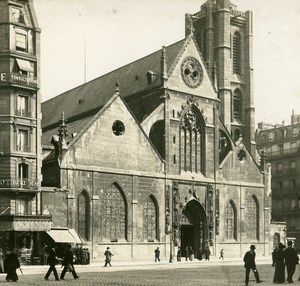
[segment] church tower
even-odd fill
[[[0,215],[0,247],[26,247],[38,252],[39,231],[46,230],[50,224],[51,218],[40,216],[40,206],[39,199],[41,175],[41,146],[40,142],[41,134],[41,113],[40,109],[41,101],[39,90],[40,68],[40,33],[33,5],[33,0],[0,0]]]
[[[220,115],[223,122],[231,134],[236,142],[241,135],[253,156],[255,153],[255,113],[253,97],[253,73],[252,54],[253,50],[252,45],[253,38],[252,23],[252,11],[242,12],[237,10],[237,7],[228,0],[209,0],[201,6],[200,12],[190,15],[186,14],[186,34],[190,33],[193,28],[195,37],[211,75],[217,83],[218,91],[218,96],[221,102]]]

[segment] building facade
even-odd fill
[[[280,125],[273,125],[262,123],[258,124],[257,145],[260,151],[266,160],[272,164],[272,219],[276,221],[285,221],[286,225],[287,237],[294,238],[296,239],[296,247],[299,247],[300,235],[300,226],[298,219],[300,212],[300,203],[299,191],[300,183],[299,179],[300,165],[300,155],[299,151],[300,143],[300,136],[299,132],[300,128],[300,116],[292,113],[290,125],[278,124]]]
[[[0,7],[0,137],[0,247],[4,249],[8,247],[17,248],[21,253],[21,258],[29,263],[39,263],[40,243],[40,235],[51,227],[51,216],[42,216],[40,210],[41,155],[41,101],[39,91],[40,61],[40,33],[32,1],[28,0],[17,1],[0,0]]]
[[[274,234],[270,214],[271,201],[268,169],[263,169],[257,164],[253,128],[254,113],[252,89],[251,43],[252,31],[251,13],[240,13],[228,0],[206,1],[199,14],[187,15],[186,37],[182,40],[42,103],[42,140],[43,150],[41,207],[44,214],[52,213],[54,226],[74,228],[90,249],[92,259],[97,260],[103,259],[103,250],[109,245],[119,260],[148,260],[152,258],[156,247],[160,247],[162,256],[171,260],[179,245],[183,249],[191,245],[197,258],[208,246],[214,255],[224,248],[227,256],[242,256],[251,244],[256,244],[258,253],[266,255],[270,253]],[[219,15],[213,34],[204,34],[207,42],[199,41],[197,35],[209,30],[208,26],[214,18],[212,14]],[[276,224],[276,233],[283,239],[283,227]],[[215,55],[215,46],[222,47]],[[232,34],[239,39],[232,41]]]

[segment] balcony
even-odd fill
[[[16,109],[15,111],[15,115],[18,116],[30,118],[32,117],[32,113],[24,109]]]
[[[30,146],[18,145],[17,146],[17,151],[28,152],[30,152]]]
[[[38,180],[22,179],[14,179],[16,180],[10,179],[1,179],[0,177],[0,190],[3,189],[16,189],[33,190],[38,191]]]
[[[0,226],[1,224],[0,230],[3,231],[13,231],[11,230],[18,231],[47,231],[51,229],[52,216],[50,215],[0,215]]]
[[[37,78],[24,75],[16,73],[0,73],[0,85],[7,84],[14,84],[27,87],[38,89],[38,85]]]
[[[290,149],[285,149],[277,151],[266,152],[265,154],[267,158],[280,157],[282,157],[288,155],[294,155],[298,153],[300,153],[300,148],[288,148]]]

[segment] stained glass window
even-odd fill
[[[203,172],[203,168],[204,168],[203,164],[204,144],[204,129],[201,124],[199,116],[196,115],[195,108],[191,107],[184,113],[182,120],[181,125],[180,145],[181,144],[181,171],[198,172]]]
[[[236,215],[236,210],[233,202],[231,201],[227,203],[225,211],[225,237],[228,239],[237,239],[237,225],[236,220],[237,222]]]
[[[89,240],[89,236],[90,216],[90,201],[87,192],[83,191],[84,192],[81,192],[78,198],[78,234],[82,237],[87,240]]]
[[[246,202],[246,212],[247,210],[246,225],[247,225],[246,230],[248,239],[253,240],[259,240],[259,214],[258,209],[259,211],[257,197],[253,196]]]
[[[153,241],[154,239],[158,239],[158,229],[157,210],[156,205],[153,198],[151,197],[150,196],[144,206],[144,213],[143,217],[144,223],[144,238],[148,240],[149,241]]]
[[[108,239],[112,241],[117,241],[120,239],[126,239],[126,218],[127,218],[125,201],[121,192],[117,186],[114,183],[110,188],[104,191],[103,203],[102,212],[102,220],[103,238]]]

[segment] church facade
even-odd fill
[[[118,260],[148,260],[153,258],[155,248],[160,247],[162,257],[172,260],[179,246],[184,250],[187,246],[192,247],[198,258],[207,246],[215,256],[223,248],[227,257],[242,256],[251,244],[255,244],[259,254],[268,255],[273,247],[272,240],[275,230],[271,223],[269,173],[266,165],[259,166],[254,139],[254,112],[252,82],[252,31],[251,12],[241,13],[228,0],[206,1],[198,14],[186,15],[186,37],[182,40],[42,103],[42,141],[43,151],[41,203],[41,212],[46,215],[51,213],[53,226],[75,229],[89,249],[93,260],[103,260],[103,250],[109,245]],[[284,240],[283,226],[276,225],[280,240]]]

